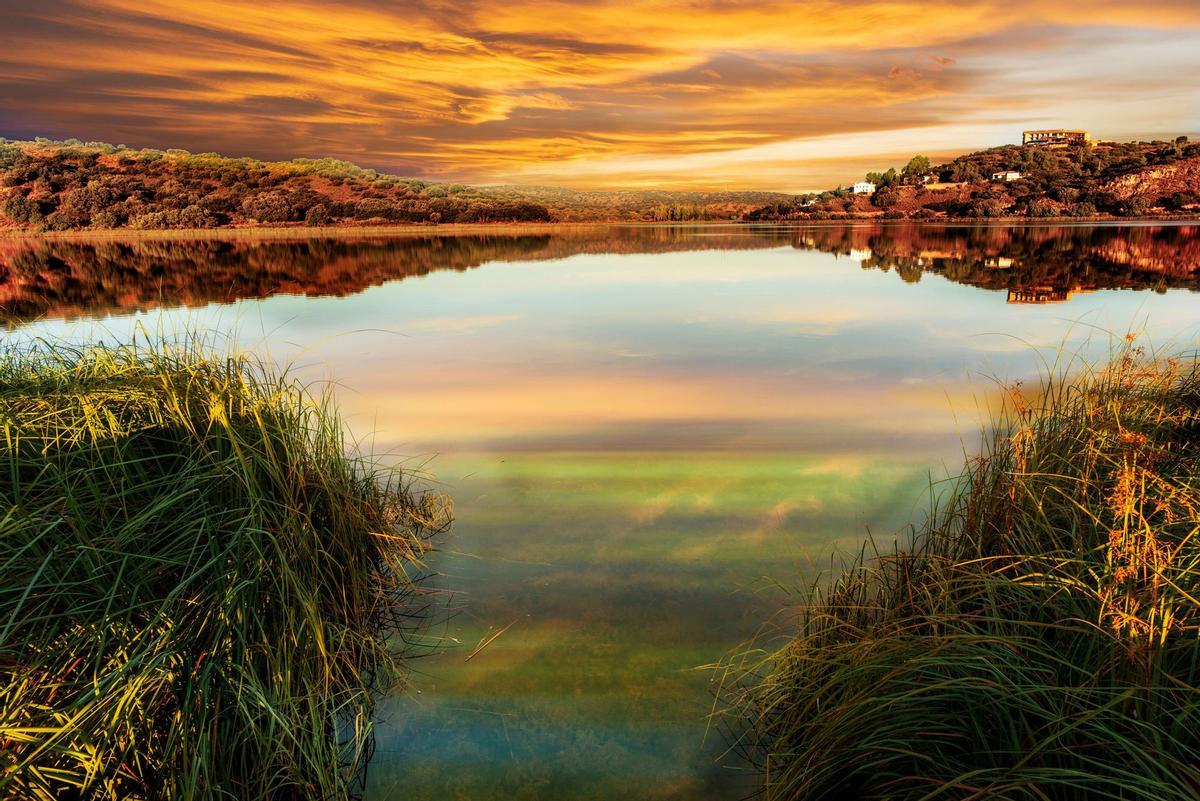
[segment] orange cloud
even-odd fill
[[[695,0],[581,0],[481,2],[351,0],[340,4],[267,0],[48,0],[8,11],[0,38],[0,133],[56,135],[277,157],[328,154],[399,172],[474,181],[514,181],[534,173],[555,183],[607,185],[606,172],[644,183],[657,169],[633,170],[634,163],[694,154],[734,154],[764,145],[873,131],[963,130],[962,147],[999,143],[965,141],[965,126],[1004,125],[1010,138],[1024,124],[1069,122],[1094,128],[1121,123],[1110,91],[1117,85],[1131,97],[1155,96],[1149,116],[1163,126],[1195,119],[1194,42],[1200,7],[1189,0],[1160,0],[1131,6],[1114,0],[1056,6],[1025,0],[916,3],[912,0]],[[817,174],[777,173],[766,188],[809,188]],[[732,168],[720,184],[749,186],[764,170],[747,170],[741,179]],[[580,178],[580,164],[597,165],[590,178]]]

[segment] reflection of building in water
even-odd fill
[[[871,249],[850,248],[849,258],[854,261],[861,263],[871,258],[873,254]]]
[[[1077,286],[1070,289],[1049,287],[1032,287],[1008,290],[1006,303],[1013,304],[1036,304],[1061,303],[1069,300],[1076,294],[1089,291]]]
[[[952,259],[962,258],[966,255],[961,252],[957,252],[934,250],[921,250],[917,256],[917,265],[925,267],[933,267],[937,266],[943,262]]]
[[[1086,130],[1070,129],[1043,129],[1024,131],[1022,137],[1022,145],[1031,145],[1057,147],[1087,143],[1090,139]]]

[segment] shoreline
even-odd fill
[[[873,225],[890,226],[941,226],[974,227],[1074,225],[1083,226],[1125,226],[1159,224],[1200,225],[1200,216],[1160,216],[1131,218],[1109,217],[1065,217],[1043,218],[1014,217],[919,219],[882,219],[878,217],[859,217],[829,220],[794,220],[764,221],[729,220],[660,222],[644,221],[600,221],[532,223],[493,223],[356,226],[260,226],[164,229],[137,229],[127,228],[38,231],[15,229],[0,229],[0,241],[43,240],[131,240],[183,241],[202,239],[233,241],[241,239],[306,239],[371,237],[398,238],[435,235],[440,236],[464,236],[494,233],[510,235],[551,233],[602,228],[654,228],[675,229],[693,227],[787,227],[798,228]]]

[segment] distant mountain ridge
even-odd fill
[[[175,150],[130,149],[105,143],[44,140],[12,142],[0,138],[0,229],[40,230],[218,228],[247,226],[526,223],[604,221],[733,220],[764,204],[788,199],[789,195],[765,192],[621,191],[581,192],[553,187],[476,187],[393,176],[335,159],[298,159],[278,163]]]

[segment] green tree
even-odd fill
[[[928,173],[931,169],[931,163],[929,159],[921,154],[913,157],[903,169],[903,175],[908,178],[917,178]]]
[[[956,182],[968,182],[981,180],[983,176],[977,165],[973,162],[969,161],[960,161],[953,164],[950,177],[951,181]]]

